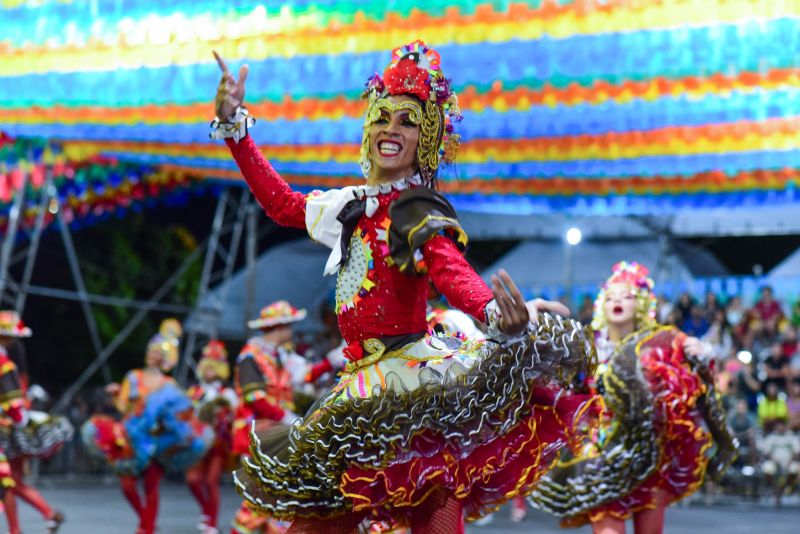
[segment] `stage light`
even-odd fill
[[[738,360],[744,364],[749,364],[752,360],[752,353],[746,350],[741,350],[743,351],[738,352],[737,356]]]
[[[566,240],[569,245],[576,245],[580,243],[582,238],[582,234],[579,228],[573,227],[566,232]]]

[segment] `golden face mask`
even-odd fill
[[[407,111],[409,113],[408,117],[411,122],[416,125],[421,125],[423,112],[421,105],[417,101],[411,100],[404,100],[396,104],[386,98],[378,98],[368,110],[365,125],[371,125],[379,120],[384,112],[390,115],[403,111]]]

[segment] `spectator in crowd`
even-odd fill
[[[797,352],[798,343],[797,338],[797,331],[795,327],[789,324],[784,327],[781,335],[782,349],[782,354],[787,361],[790,361]]]
[[[780,395],[778,387],[774,382],[766,383],[765,390],[765,395],[759,399],[757,412],[759,424],[765,433],[770,432],[779,420],[785,422],[788,418],[788,407],[785,398]]]
[[[747,465],[751,465],[755,464],[756,458],[755,440],[756,436],[757,424],[753,414],[749,411],[746,399],[737,400],[733,411],[729,417],[729,424],[740,445],[739,456],[742,464]]]
[[[741,322],[745,314],[745,310],[741,303],[741,298],[738,296],[733,296],[729,301],[726,307],[726,314],[727,324],[732,328],[736,328]]]
[[[706,315],[706,319],[710,322],[712,321],[718,311],[722,310],[723,308],[715,292],[710,291],[706,293],[704,305],[704,310]]]
[[[694,302],[691,296],[688,292],[683,292],[680,296],[676,305],[676,309],[678,313],[677,320],[678,325],[691,317],[691,309],[694,303]]]
[[[741,348],[752,349],[754,348],[755,331],[759,328],[760,322],[757,318],[757,312],[753,309],[749,309],[744,311],[738,323],[733,329],[734,337]]]
[[[583,297],[582,303],[578,311],[577,315],[577,319],[581,324],[587,325],[591,323],[593,315],[594,307],[594,302],[591,294],[585,294]]]
[[[682,322],[679,327],[687,336],[701,338],[704,336],[709,329],[709,324],[705,316],[704,309],[700,306],[695,304],[691,308],[690,313],[690,317]]]
[[[672,315],[675,308],[672,302],[668,299],[666,295],[663,294],[659,297],[658,302],[657,313],[658,321],[663,324],[674,324],[674,321],[670,323],[670,318]]]
[[[780,303],[774,299],[773,290],[770,286],[764,286],[761,291],[761,298],[755,305],[754,310],[760,323],[760,332],[765,338],[770,339],[774,338],[777,334],[779,330],[779,325],[784,316]]]
[[[751,412],[757,411],[759,394],[761,391],[761,384],[757,378],[755,363],[751,361],[743,364],[737,376],[736,387],[739,395],[747,401],[748,407]]]
[[[724,310],[718,309],[713,315],[710,326],[708,330],[702,339],[710,344],[712,348],[714,357],[719,360],[723,360],[732,352],[733,346],[733,341],[728,327]]]
[[[762,469],[767,478],[768,483],[774,487],[776,507],[781,505],[781,498],[786,488],[794,484],[800,474],[800,437],[788,432],[786,421],[778,418],[775,422],[775,430],[757,444],[765,459],[762,465]]]
[[[789,385],[787,402],[788,420],[788,424],[791,431],[796,432],[800,432],[800,383],[792,382]]]
[[[766,356],[764,363],[765,376],[763,381],[763,386],[765,390],[769,384],[774,383],[780,391],[786,391],[787,379],[789,375],[789,362],[783,355],[783,344],[779,341],[774,341],[766,352]]]
[[[796,328],[800,327],[800,297],[794,303],[792,307],[791,320],[791,324]]]

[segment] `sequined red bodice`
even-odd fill
[[[400,271],[390,259],[387,233],[390,225],[389,206],[400,195],[398,190],[378,194],[379,208],[370,216],[363,214],[350,240],[349,254],[338,275],[336,293],[337,314],[342,335],[348,343],[367,339],[425,332],[427,328],[426,317],[426,300],[429,276],[451,305],[469,314],[480,321],[485,322],[485,307],[493,297],[492,292],[466,261],[454,243],[445,235],[438,235],[429,240],[417,253],[416,263],[423,269],[424,274],[408,274]],[[238,143],[226,141],[253,193],[270,218],[280,225],[306,228],[305,213],[306,195],[292,191],[261,154],[251,138],[247,136]]]
[[[372,338],[425,332],[426,328],[426,314],[427,276],[409,276],[390,264],[390,260],[387,233],[390,222],[388,212],[389,204],[399,196],[398,190],[379,195],[379,207],[372,217],[362,216],[350,240],[348,259],[339,271],[336,287],[336,309],[342,334],[347,343]]]

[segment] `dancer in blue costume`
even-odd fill
[[[212,444],[214,437],[213,430],[195,418],[192,401],[167,373],[175,366],[178,356],[178,339],[182,332],[179,323],[171,318],[162,323],[160,330],[148,343],[144,368],[129,371],[120,385],[109,388],[115,396],[116,406],[123,417],[121,422],[107,416],[94,416],[83,426],[84,441],[91,450],[105,458],[119,475],[123,492],[139,518],[138,534],[154,534],[159,504],[159,483],[166,469],[184,472],[200,460]],[[143,480],[145,494],[142,500],[137,487],[137,480]]]

